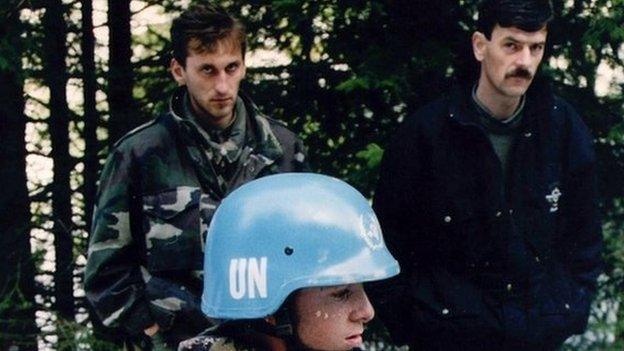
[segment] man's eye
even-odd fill
[[[332,298],[333,296],[336,300],[343,301],[344,301],[351,297],[352,293],[352,291],[348,288],[344,288],[332,293]]]
[[[504,46],[505,48],[513,50],[517,49],[517,44],[515,43],[506,43]]]
[[[236,64],[231,64],[226,67],[226,71],[232,73],[230,72],[234,72],[238,69],[238,65]]]
[[[213,73],[213,69],[209,67],[204,67],[203,69],[202,67],[202,72],[207,74],[211,74]]]
[[[537,45],[533,45],[531,48],[532,51],[542,51],[544,49],[544,45],[540,44],[535,44]]]

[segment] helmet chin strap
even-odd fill
[[[312,350],[304,346],[297,334],[296,329],[297,318],[294,306],[294,294],[286,299],[282,305],[272,316],[262,319],[238,320],[234,320],[223,323],[216,327],[219,333],[227,336],[238,337],[243,335],[260,337],[262,335],[278,338],[284,341],[288,350]]]
[[[296,316],[294,314],[294,296],[289,296],[278,311],[273,315],[275,323],[274,328],[276,336],[286,341],[289,350],[292,349],[298,350],[303,349],[296,331]]]

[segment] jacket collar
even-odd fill
[[[280,143],[270,126],[269,119],[266,115],[262,114],[256,104],[244,93],[239,91],[239,97],[242,99],[249,117],[250,128],[248,132],[253,133],[253,138],[256,144],[256,152],[265,158],[265,163],[269,164],[282,157],[284,153]],[[183,113],[183,103],[186,90],[186,86],[181,86],[175,90],[169,102],[169,113],[177,124],[184,120]]]
[[[554,106],[554,98],[550,84],[545,78],[537,76],[534,80],[526,93],[526,98],[523,121],[521,128],[525,133],[537,133],[543,145],[549,133],[550,124],[550,112]],[[456,85],[452,90],[448,98],[448,118],[462,126],[479,125],[478,116],[472,112],[471,91],[471,86],[467,85]]]
[[[243,92],[239,92],[239,96],[243,101],[250,117],[251,125],[257,143],[258,153],[270,160],[275,161],[283,156],[284,152],[278,139],[270,126],[269,117],[262,113],[255,103],[251,99],[248,95]]]

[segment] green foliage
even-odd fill
[[[366,164],[369,169],[375,169],[379,167],[383,154],[383,150],[378,144],[373,143],[368,145],[367,145],[366,149],[357,153],[356,156],[360,159],[366,160]]]
[[[14,5],[16,4],[9,3],[0,5],[0,71],[16,72],[20,72],[19,66],[21,63],[21,54],[23,43],[17,40],[18,34],[22,28],[21,22],[17,21],[18,12]]]
[[[54,334],[58,336],[59,341],[55,346],[56,350],[61,351],[80,351],[84,350],[99,351],[108,351],[123,350],[123,347],[95,337],[92,329],[89,325],[61,319],[54,323],[55,329]]]
[[[573,337],[567,344],[564,350],[575,351],[587,351],[591,350],[610,351],[618,351],[624,349],[624,312],[621,308],[622,302],[622,291],[624,291],[624,237],[624,228],[622,224],[624,220],[624,201],[620,199],[614,201],[613,208],[605,217],[603,226],[605,241],[605,254],[606,272],[599,279],[599,290],[598,295],[592,307],[592,317],[590,318],[588,331],[581,337]]]
[[[8,42],[7,38],[0,38],[0,70],[5,71],[11,70],[15,62],[16,53],[12,45]]]
[[[12,286],[5,287],[0,293],[1,298],[0,303],[0,345],[13,345],[25,347],[31,347],[34,339],[33,321],[32,317],[34,314],[34,304],[23,294],[18,285],[20,272],[20,267],[15,267],[17,278]]]
[[[353,78],[346,80],[339,84],[335,89],[339,91],[343,92],[347,94],[352,93],[359,90],[364,91],[369,90],[371,86],[369,80],[364,78]]]

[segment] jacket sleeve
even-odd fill
[[[601,226],[599,218],[596,166],[596,159],[592,144],[592,138],[587,128],[573,110],[568,107],[572,117],[568,140],[567,153],[568,170],[565,182],[565,192],[563,196],[564,225],[562,231],[562,249],[560,253],[564,263],[578,285],[592,296],[596,290],[596,280],[603,268],[601,256],[603,247]]]
[[[116,149],[111,152],[102,173],[96,203],[85,271],[85,286],[86,296],[105,326],[121,327],[131,334],[137,334],[155,322],[150,315],[148,304],[144,297],[144,283],[141,272],[137,244],[132,234],[132,229],[136,224],[135,209],[132,208],[131,182],[132,176],[132,156]]]
[[[272,131],[279,141],[283,149],[284,154],[282,158],[281,164],[282,171],[295,172],[310,172],[311,170],[308,158],[307,148],[304,145],[303,141],[293,132],[280,122],[277,122],[273,120],[269,120],[271,123]]]
[[[411,323],[413,313],[410,308],[414,305],[409,283],[415,263],[414,259],[420,256],[414,251],[418,248],[413,241],[418,239],[418,227],[411,224],[419,222],[411,214],[410,209],[418,205],[409,199],[412,197],[410,185],[418,175],[419,170],[417,150],[414,146],[414,136],[403,137],[398,133],[393,136],[394,140],[385,150],[380,168],[380,177],[374,196],[373,207],[379,220],[387,247],[400,264],[401,272],[397,277],[370,284],[369,289],[372,301],[381,320],[389,332],[395,344],[405,344],[410,342],[413,333]]]

